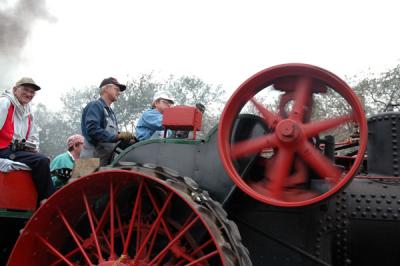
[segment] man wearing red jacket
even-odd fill
[[[0,97],[0,158],[8,159],[28,165],[32,170],[32,177],[38,193],[38,201],[49,197],[55,190],[51,181],[49,166],[50,162],[48,157],[38,152],[38,147],[39,143],[38,134],[35,127],[35,121],[31,111],[30,103],[36,93],[41,88],[30,78],[23,78],[16,83],[11,92],[6,90]]]

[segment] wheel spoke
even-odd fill
[[[79,252],[79,248],[76,248],[66,254],[65,257],[68,258],[72,256],[78,252]],[[50,266],[58,265],[62,260],[63,259],[60,259],[56,261],[51,264]]]
[[[199,258],[196,260],[187,264],[184,265],[187,266],[195,265],[200,262],[202,262],[209,259],[210,258],[218,254],[218,251],[216,250],[212,252]]]
[[[328,180],[335,183],[339,180],[341,176],[341,172],[338,167],[335,166],[329,159],[324,156],[313,146],[309,142],[305,141],[298,147],[297,151],[303,160],[316,171],[320,177]]]
[[[179,256],[186,260],[190,262],[195,260],[191,255],[184,252],[184,250],[180,250],[179,252]],[[178,248],[180,248],[179,246]]]
[[[237,159],[243,157],[260,152],[264,149],[273,148],[277,146],[277,139],[275,135],[274,134],[270,134],[264,136],[237,142],[232,144],[231,148],[231,152],[230,152],[232,159]]]
[[[211,238],[200,246],[198,247],[190,253],[190,256],[194,256],[195,255],[199,252],[201,251],[210,244],[213,243],[213,239]],[[175,266],[179,266],[183,264],[184,262],[184,260],[180,260]]]
[[[311,78],[307,77],[300,77],[297,83],[297,84],[295,92],[295,96],[294,105],[292,111],[288,117],[296,121],[303,122],[305,114],[306,109],[308,106],[312,99],[312,84],[313,80]]]
[[[95,229],[94,224],[92,217],[92,214],[91,209],[88,202],[86,194],[83,191],[82,194],[86,210],[90,226],[94,240],[95,244],[98,254],[99,262],[103,262],[104,261],[102,255],[98,239]]]
[[[150,258],[151,256],[151,254],[153,250],[153,248],[156,242],[157,236],[159,236],[155,232],[151,238],[150,244],[148,245],[146,255],[143,257]],[[158,224],[154,231],[157,232],[158,232],[160,226]],[[139,256],[139,254],[136,255]]]
[[[170,248],[176,243],[177,243],[180,238],[198,221],[199,217],[195,217],[185,228],[184,226],[178,234],[177,234],[175,238],[170,241],[166,247],[160,252],[158,254],[149,264],[151,265],[162,259],[167,253]]]
[[[149,197],[152,204],[152,205],[158,215],[160,211],[152,194],[150,190],[147,185],[148,184],[145,184],[145,188],[146,192]],[[164,229],[169,240],[171,240],[173,236],[172,235],[164,219],[162,217],[161,219],[161,223],[164,228]]]
[[[187,256],[190,256],[191,259],[197,252],[201,250],[206,246],[210,243],[212,243],[212,239],[209,239],[206,243],[207,245],[204,245],[204,243],[201,247],[195,248],[197,249],[193,251]],[[186,227],[195,216],[195,214],[196,213],[192,212],[183,224],[182,227]],[[181,258],[178,262],[173,265],[178,266],[179,266],[183,264],[185,262],[185,258]],[[189,260],[187,261],[193,261],[193,259]]]
[[[213,239],[212,238],[210,239],[194,250],[190,255],[193,256],[204,249],[206,247],[210,244],[213,243]]]
[[[130,242],[134,224],[137,211],[139,203],[141,202],[140,199],[142,195],[142,192],[144,181],[143,177],[140,182],[139,188],[136,197],[134,207],[132,211],[131,217],[129,225],[128,233],[126,239],[126,240],[122,254],[126,256],[128,251],[128,249]]]
[[[106,216],[103,214],[108,213],[108,212],[110,205],[108,204],[104,211],[100,221],[97,219],[93,212],[92,211],[92,216],[96,226],[96,230],[95,228],[96,233],[99,233],[102,228],[102,224],[103,225],[105,224],[101,223],[102,218],[104,222],[104,220]],[[104,231],[101,231],[101,234],[102,238],[106,243],[109,249],[111,249],[110,243],[109,242]]]
[[[137,219],[136,226],[136,241],[135,252],[137,252],[139,247],[142,235],[141,236],[141,232],[142,218],[141,220],[142,214],[142,198],[143,197],[139,198],[140,202],[138,208],[138,212],[137,216],[140,217]],[[143,184],[146,185],[146,183]]]
[[[110,206],[109,201],[103,212],[99,221],[94,215],[94,220],[95,220],[97,224],[96,228],[96,232],[98,232],[102,230],[109,212]]]
[[[270,193],[272,197],[279,200],[282,196],[284,186],[289,176],[293,164],[294,154],[292,150],[287,148],[280,148],[278,151],[272,167],[265,169],[266,175],[269,179],[269,181],[267,184],[267,189]]]
[[[148,187],[146,183],[145,185],[145,189],[151,201],[153,207],[156,211],[158,215],[160,211],[152,194],[149,188]],[[166,235],[170,242],[173,238],[173,236],[167,224],[163,218],[161,218],[161,224],[163,227]],[[149,245],[147,256],[150,256],[156,239],[157,234],[154,234],[150,246]],[[181,254],[185,259],[189,261],[192,261],[195,260],[186,254]],[[190,215],[189,219],[184,223],[183,227],[185,227],[190,221],[193,217],[193,215]]]
[[[109,201],[104,209],[99,221],[94,214],[93,216],[94,221],[96,224],[96,233],[99,233],[103,228],[106,224],[106,220],[108,217],[110,209],[110,201]],[[102,237],[103,235],[103,240],[105,241],[111,251],[111,245],[106,236],[103,230],[101,233]],[[117,185],[113,193],[115,194],[118,190],[120,185]]]
[[[120,235],[123,247],[125,244],[125,236],[124,238],[122,223],[120,213],[118,206],[117,205],[116,212],[117,220],[120,233]]]
[[[141,253],[142,253],[146,245],[156,228],[158,228],[158,224],[159,224],[162,217],[174,194],[170,191],[156,219],[153,223],[149,231],[141,245],[138,252],[137,252],[133,262],[133,263],[135,266],[137,262]]]
[[[305,162],[300,159],[301,158],[296,158],[294,162],[294,167],[295,171],[286,181],[285,185],[284,185],[286,188],[295,187],[298,185],[306,183],[308,180],[307,175],[308,177],[308,173],[307,168]]]
[[[110,253],[109,258],[111,259],[115,259],[116,257],[115,251],[114,250],[115,246],[114,242],[115,238],[115,234],[114,229],[115,231],[114,224],[114,220],[115,222],[114,215],[114,202],[115,204],[114,197],[114,192],[112,179],[110,179],[110,187],[109,191],[110,197],[109,203],[110,202],[110,244],[111,250],[110,248]]]
[[[89,265],[93,265],[84,249],[78,239],[78,237],[65,217],[61,210],[58,210],[59,215],[71,236],[77,245],[81,252],[84,258]]]
[[[184,227],[189,223],[193,220],[192,219],[197,215],[193,212],[192,212],[183,224],[182,227]]]
[[[276,127],[276,125],[281,119],[278,115],[270,111],[261,104],[254,99],[256,98],[252,98],[251,101],[257,109],[261,114],[265,121],[269,128],[270,127],[272,129]]]
[[[61,260],[65,262],[67,264],[71,266],[73,266],[75,265],[64,256],[54,247],[46,240],[39,235],[37,235],[37,237],[49,250]]]
[[[147,184],[145,184],[145,190],[147,194],[148,195],[152,205],[157,214],[157,216],[160,212],[159,208]],[[169,229],[164,219],[161,216],[160,224],[161,222],[161,225],[164,229],[166,234],[169,241],[173,238],[172,234]],[[147,257],[150,257],[153,250],[154,245],[157,238],[157,234],[154,234],[150,242],[150,244],[147,251]],[[159,227],[159,225],[157,228],[158,231]]]
[[[313,122],[309,124],[303,124],[302,126],[303,132],[306,138],[309,138],[317,135],[322,132],[326,131],[330,129],[335,128],[344,123],[354,120],[354,114],[351,114],[343,116],[340,117],[327,120],[325,120]]]

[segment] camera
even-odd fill
[[[13,152],[18,151],[35,151],[37,147],[36,143],[29,141],[25,139],[17,139],[13,141],[11,145],[11,149]]]

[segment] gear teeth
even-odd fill
[[[191,200],[194,204],[193,208],[197,209],[203,216],[204,221],[208,224],[209,228],[217,241],[224,256],[224,265],[229,266],[252,266],[252,264],[248,249],[243,245],[241,236],[237,226],[234,222],[228,219],[228,215],[221,203],[212,199],[207,191],[201,189],[197,182],[186,176],[181,176],[175,171],[165,167],[161,167],[154,164],[143,164],[143,167],[153,170],[156,176],[182,193],[183,196]],[[140,166],[136,169],[140,171]]]

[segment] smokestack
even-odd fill
[[[7,84],[14,84],[14,80],[8,80],[15,70],[19,67],[22,62],[21,57],[21,52],[24,47],[29,36],[32,27],[36,21],[42,19],[50,21],[54,21],[54,18],[48,13],[45,0],[17,0],[14,6],[3,8],[0,7],[0,88],[3,88]]]

